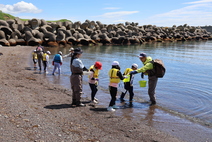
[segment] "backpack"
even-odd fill
[[[151,73],[154,73],[151,75],[154,75],[159,78],[163,78],[163,77],[165,74],[166,70],[162,60],[158,59],[154,59],[156,60],[152,60],[151,62],[153,65],[154,69],[152,70],[155,70]]]
[[[42,47],[38,46],[36,50],[38,52],[42,52],[43,51]]]

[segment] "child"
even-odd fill
[[[113,61],[112,66],[112,67],[109,72],[108,74],[110,78],[109,87],[110,94],[111,96],[111,100],[108,108],[106,109],[109,111],[115,111],[116,108],[118,108],[115,104],[117,92],[117,88],[120,81],[121,80],[125,79],[124,78],[121,72],[120,73],[120,69],[119,62],[117,61]]]
[[[53,76],[56,70],[57,69],[58,69],[58,73],[60,76],[62,62],[63,62],[62,56],[62,52],[60,50],[57,55],[56,53],[53,59],[53,62],[52,63],[54,67],[52,74]]]
[[[35,49],[32,54],[33,64],[34,62],[34,67],[36,70],[37,66],[36,68],[37,60],[37,54]]]
[[[128,82],[124,82],[124,87],[126,90],[124,93],[123,91],[120,97],[120,101],[122,102],[126,101],[124,99],[124,97],[128,90],[129,92],[129,96],[130,94],[129,101],[130,102],[129,105],[131,107],[133,106],[132,102],[134,94],[133,89],[133,83],[134,75],[129,76],[130,78]],[[126,68],[124,74],[122,75],[129,75],[131,71],[136,70],[137,70],[138,66],[138,65],[134,63],[135,64],[132,64],[131,68]]]
[[[99,72],[102,68],[102,63],[100,62],[95,62],[95,64],[90,67],[89,70],[90,72],[91,70],[91,74],[89,76],[89,84],[91,91],[91,102],[97,104],[98,102],[98,101],[95,97],[96,94],[98,90],[97,88],[98,84],[99,79],[98,81]]]
[[[47,68],[49,63],[49,55],[52,53],[49,51],[45,52],[44,52],[43,56],[43,60],[44,72],[48,73],[47,72]]]

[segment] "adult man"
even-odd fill
[[[37,48],[36,49],[37,56],[39,69],[41,72],[41,64],[43,57],[44,48],[39,44]]]
[[[63,56],[61,57],[65,58],[68,57],[72,57],[74,52],[74,48],[70,48],[69,51],[70,53]]]
[[[72,73],[70,78],[72,93],[72,104],[71,104],[72,106],[75,105],[79,107],[83,107],[86,105],[80,102],[81,98],[82,90],[82,85],[83,71],[88,71],[88,69],[87,69],[79,58],[82,56],[83,50],[82,52],[81,48],[75,48],[74,51],[73,55],[71,59],[70,65],[70,69]]]
[[[151,63],[152,59],[151,57],[146,55],[146,53],[140,53],[139,55],[139,59],[140,59],[144,66],[137,70],[129,72],[131,73],[129,74],[143,73],[146,75],[148,75],[148,92],[151,103],[150,105],[155,105],[156,103],[155,91],[158,79],[159,78],[155,76],[152,72],[152,71],[154,68],[152,61]]]
[[[124,87],[126,90],[124,93],[123,91],[120,97],[120,101],[123,102],[125,101],[124,98],[128,90],[129,92],[129,106],[132,107],[133,105],[132,103],[134,94],[133,89],[133,83],[134,75],[127,76],[131,79],[128,80],[130,81],[124,82]],[[134,63],[135,64],[132,64],[131,68],[126,68],[124,74],[122,75],[129,75],[131,71],[136,70],[137,70],[138,66],[138,65]]]

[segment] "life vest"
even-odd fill
[[[119,83],[120,82],[120,78],[117,76],[117,72],[120,70],[113,68],[111,69],[110,70],[108,74],[110,78],[110,83]]]
[[[37,53],[32,52],[34,53],[32,53],[33,59],[37,59]]]
[[[46,59],[47,53],[44,53],[43,56],[43,61],[48,61]]]
[[[126,68],[124,74],[125,75],[129,75],[131,71],[132,71],[134,70],[130,68]]]
[[[99,74],[99,70],[94,67],[94,65],[93,65],[88,69],[91,70],[91,68],[94,72],[93,76],[94,78],[98,78]],[[90,79],[90,76],[89,77]]]

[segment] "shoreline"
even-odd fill
[[[21,46],[19,47],[0,47],[0,52],[4,53],[0,57],[1,64],[0,77],[1,84],[0,88],[1,92],[0,113],[0,121],[1,125],[0,128],[3,132],[0,136],[0,141],[116,141],[155,141],[162,142],[167,141],[176,142],[180,142],[181,140],[167,133],[158,130],[145,124],[144,122],[137,120],[130,121],[125,118],[118,116],[113,113],[105,111],[91,111],[92,109],[90,106],[74,108],[70,107],[71,99],[71,91],[60,86],[51,83],[45,78],[30,67],[28,63],[33,47]],[[201,140],[204,140],[205,133]],[[164,125],[162,129],[167,129]],[[84,101],[89,101],[84,98],[83,97]]]

